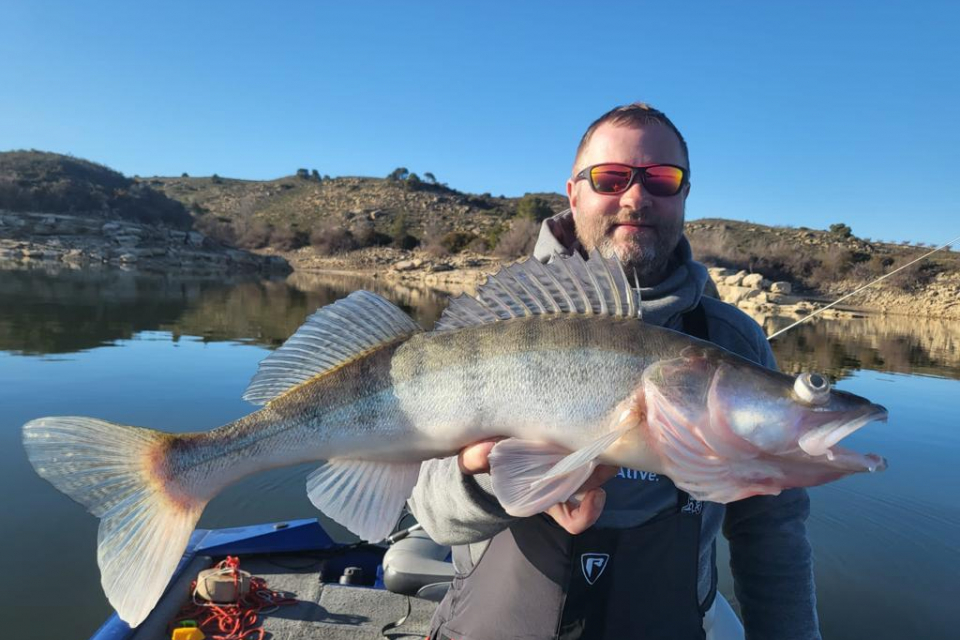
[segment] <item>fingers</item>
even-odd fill
[[[465,475],[474,475],[480,473],[489,473],[490,470],[488,456],[494,445],[503,438],[493,438],[469,445],[463,448],[458,455],[458,462],[461,472]]]
[[[545,513],[550,516],[563,528],[572,535],[577,535],[594,525],[602,512],[606,498],[606,493],[600,488],[587,490],[577,506],[570,502],[561,503],[549,508]]]
[[[616,476],[620,468],[616,466],[604,465],[599,465],[581,487],[579,491],[583,491],[599,487],[606,483],[609,480]]]

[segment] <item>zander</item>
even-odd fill
[[[421,460],[453,454],[468,443],[503,435],[490,456],[494,492],[511,515],[533,515],[572,497],[598,464],[610,464],[665,475],[696,499],[723,502],[831,481],[851,473],[885,469],[884,459],[841,449],[836,442],[870,421],[886,419],[886,409],[857,396],[832,389],[825,378],[814,373],[791,377],[762,367],[708,343],[638,320],[639,299],[618,261],[594,254],[588,262],[576,255],[544,265],[534,260],[506,267],[480,287],[476,297],[455,297],[433,331],[425,332],[401,310],[375,294],[360,290],[316,312],[284,345],[263,361],[244,397],[263,409],[209,432],[174,435],[82,417],[42,417],[23,426],[23,442],[36,472],[99,517],[98,558],[104,591],[121,618],[136,627],[153,608],[172,575],[205,504],[231,483],[265,469],[311,461],[325,461],[307,480],[309,498],[322,511],[368,541],[388,535],[417,479]]]

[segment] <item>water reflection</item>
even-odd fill
[[[0,271],[0,350],[22,354],[64,354],[113,343],[144,331],[169,331],[176,339],[183,335],[198,336],[207,341],[242,341],[276,348],[317,309],[361,288],[379,293],[411,314],[425,328],[431,327],[447,304],[449,293],[373,279],[339,274],[294,274],[278,280],[171,277],[113,270],[48,273],[35,271]],[[815,319],[773,340],[773,348],[783,371],[820,371],[840,380],[858,369],[931,375],[960,379],[960,328],[947,321],[898,316],[871,316],[842,320]],[[758,318],[769,335],[791,320],[774,316]]]

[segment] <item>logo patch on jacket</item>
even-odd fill
[[[609,558],[609,554],[603,553],[586,553],[581,555],[581,567],[585,578],[589,585],[593,585],[601,575],[608,564]]]

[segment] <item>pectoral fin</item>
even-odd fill
[[[522,440],[512,438],[496,443],[489,456],[493,491],[508,514],[519,517],[526,517],[540,513],[552,506],[570,499],[591,475],[597,465],[596,458],[617,440],[627,429],[622,429],[611,432],[573,453],[566,449],[550,443]]]

